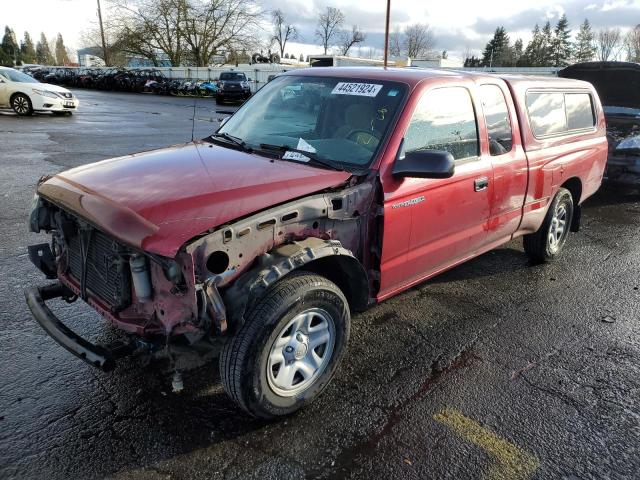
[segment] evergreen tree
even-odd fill
[[[476,56],[472,56],[465,59],[464,63],[464,67],[478,67],[482,66],[481,63],[481,59],[474,57]]]
[[[2,51],[2,63],[6,64],[13,65],[17,64],[20,60],[20,50],[14,33],[12,29],[6,26],[5,31],[0,48]]]
[[[550,47],[550,55],[553,66],[558,67],[567,66],[570,62],[572,52],[571,37],[571,32],[567,18],[564,13],[556,25]]]
[[[483,53],[482,64],[484,66],[493,66],[497,67],[514,65],[513,56],[513,50],[510,44],[509,38],[504,28],[505,27],[497,27],[493,37],[487,44]]]
[[[538,60],[539,66],[552,66],[553,62],[551,56],[553,40],[553,35],[550,22],[547,21],[542,30],[541,37],[541,41],[540,48],[538,54]]]
[[[596,51],[594,40],[595,40],[595,35],[588,20],[585,18],[576,37],[575,54],[575,58],[576,62],[585,62],[590,61],[594,58]]]
[[[25,31],[23,41],[22,39],[20,47],[21,53],[21,59],[24,64],[31,64],[36,62],[36,54],[33,42],[28,32]]]
[[[41,33],[40,39],[36,45],[36,55],[37,63],[44,65],[51,65],[55,64],[55,59],[53,56],[49,47],[49,44],[44,33]]]
[[[514,44],[513,51],[513,60],[515,65],[518,66],[524,54],[523,49],[523,43],[522,39],[518,38]]]
[[[532,67],[539,66],[540,56],[540,49],[542,45],[542,35],[539,26],[536,24],[532,32],[532,38],[528,44],[522,57],[519,66],[530,66]]]
[[[58,33],[55,44],[55,52],[56,60],[58,65],[66,65],[70,63],[69,60],[66,48],[63,41],[62,34]]]

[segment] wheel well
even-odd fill
[[[304,265],[303,269],[325,277],[334,283],[341,289],[348,301],[351,309],[355,311],[362,311],[367,307],[369,299],[369,291],[368,282],[365,270],[362,266],[355,258],[343,255],[331,255],[329,256],[320,258]]]
[[[575,206],[579,205],[581,197],[582,191],[582,183],[580,179],[576,177],[572,177],[566,181],[560,187],[565,188],[570,191]]]
[[[32,105],[32,102],[29,96],[23,92],[17,91],[19,92],[15,92],[10,96],[9,103],[10,107],[12,103],[14,98],[18,95],[22,95],[26,97],[31,105]]]
[[[574,205],[574,213],[571,224],[570,228],[572,232],[578,232],[580,228],[581,218],[581,210],[580,201],[582,193],[582,183],[580,179],[576,177],[572,177],[563,183],[561,187],[567,189],[571,193]]]

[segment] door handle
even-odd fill
[[[489,180],[487,177],[483,177],[476,179],[474,182],[474,189],[476,192],[480,191],[485,190],[488,188]]]

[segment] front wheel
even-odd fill
[[[28,96],[21,93],[18,93],[13,96],[11,100],[11,104],[12,108],[17,115],[22,116],[27,116],[33,114],[33,109],[32,104]]]
[[[307,272],[297,272],[289,275],[272,286],[247,312],[245,323],[237,334],[230,338],[224,346],[220,359],[220,372],[223,385],[227,393],[240,407],[253,416],[269,419],[293,413],[316,398],[330,382],[346,349],[350,326],[350,313],[346,299],[341,291],[334,283],[323,277]]]
[[[525,235],[523,239],[524,246],[524,250],[533,261],[538,262],[546,262],[554,260],[560,253],[566,241],[570,228],[572,222],[574,209],[573,198],[569,190],[561,187],[553,200],[542,224],[539,230],[533,234]]]

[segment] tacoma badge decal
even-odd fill
[[[393,210],[394,209],[402,207],[406,207],[414,205],[422,202],[426,199],[425,198],[424,196],[420,196],[415,198],[402,202],[392,205]]]

